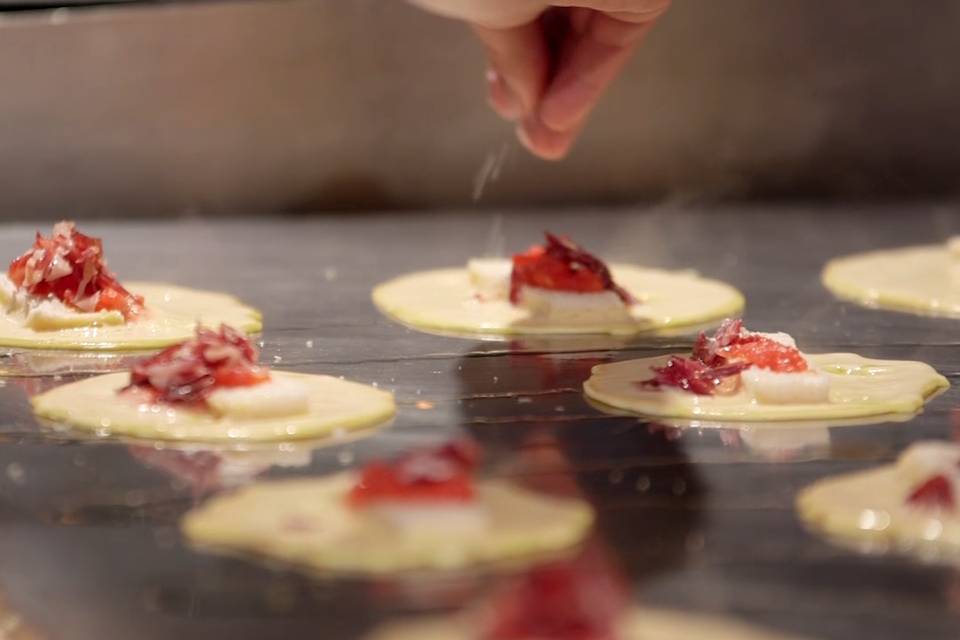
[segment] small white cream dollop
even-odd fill
[[[630,320],[630,312],[628,307],[614,291],[607,291],[584,293],[548,290],[540,287],[524,286],[520,289],[519,305],[538,317],[561,323],[624,322]]]
[[[942,475],[950,479],[956,486],[960,479],[960,445],[945,441],[937,441],[932,440],[917,442],[906,449],[899,457],[896,464],[896,472],[908,487],[915,487],[927,481],[933,476]]]
[[[793,372],[775,372],[757,367],[752,367],[741,373],[741,380],[746,390],[759,404],[813,404],[829,402],[829,377],[824,373],[817,371]]]
[[[370,505],[367,509],[369,513],[389,526],[396,529],[406,536],[437,536],[476,535],[484,533],[488,529],[489,521],[487,511],[478,503],[427,503],[421,504],[402,501],[391,502],[385,501]]]
[[[474,258],[469,260],[467,265],[470,281],[476,294],[484,301],[501,300],[508,300],[510,291],[512,268],[512,260],[504,258]]]
[[[950,255],[955,263],[960,262],[960,235],[956,235],[949,238],[947,242],[947,249]]]
[[[217,389],[207,397],[207,403],[212,411],[222,416],[243,419],[252,419],[280,417],[306,413],[309,409],[309,397],[306,387],[296,382],[285,380],[271,380],[258,385]]]

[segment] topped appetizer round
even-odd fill
[[[927,315],[960,318],[960,235],[941,245],[924,245],[868,252],[835,259],[826,264],[822,276],[823,284],[838,297],[872,307],[885,308]]]
[[[466,334],[569,334],[598,333],[627,335],[702,324],[740,311],[745,301],[736,289],[719,281],[704,279],[689,271],[675,272],[624,265],[607,266],[602,260],[565,238],[546,233],[546,242],[510,259],[480,258],[470,259],[466,268],[441,269],[402,276],[374,288],[373,302],[388,316],[419,329]]]
[[[78,232],[73,223],[64,221],[55,225],[49,238],[37,233],[34,245],[11,263],[6,274],[0,275],[0,346],[33,349],[97,351],[129,351],[161,348],[190,338],[199,321],[216,326],[225,322],[249,334],[262,330],[261,313],[228,295],[161,284],[131,283],[121,284],[107,266],[101,240]]]
[[[358,471],[346,472],[323,478],[263,482],[211,500],[186,516],[182,524],[186,537],[199,546],[230,553],[242,552],[284,561],[307,569],[345,573],[380,574],[426,570],[457,570],[564,550],[579,544],[591,526],[594,517],[588,505],[577,500],[553,497],[531,492],[500,480],[481,480],[476,477],[480,451],[472,443],[455,442],[432,449],[410,453],[393,460],[374,461]]]
[[[625,581],[603,563],[586,554],[578,558],[547,563],[532,568],[494,591],[491,597],[455,615],[439,616],[386,625],[374,632],[366,640],[739,640],[770,640],[787,638],[725,617],[632,605]]]
[[[848,353],[810,355],[799,351],[793,338],[785,333],[759,333],[746,330],[741,320],[726,320],[713,337],[701,333],[691,353],[653,357],[596,366],[584,386],[585,394],[603,404],[653,417],[704,418],[751,421],[809,420],[878,416],[919,411],[928,397],[949,386],[948,381],[930,366],[920,362],[871,359]]]
[[[318,437],[376,425],[393,416],[394,402],[391,394],[368,386],[333,377],[271,370],[257,363],[258,351],[239,331],[223,325],[218,331],[198,327],[195,337],[135,364],[130,372],[103,375],[60,386],[31,398],[36,415],[102,436],[111,435],[156,439],[206,442],[217,441],[240,442],[289,440]]]
[[[956,563],[960,558],[960,444],[943,441],[921,441],[912,445],[901,454],[895,464],[820,480],[800,493],[796,502],[800,515],[811,527],[838,541],[869,551],[894,550],[918,553],[928,558],[945,559]]]

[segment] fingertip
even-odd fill
[[[516,133],[519,141],[530,153],[542,159],[550,161],[558,161],[563,159],[568,155],[576,135],[575,131],[554,131],[538,120],[528,119],[518,125]]]
[[[501,118],[513,122],[523,117],[523,108],[520,102],[509,88],[501,75],[493,68],[487,70],[488,102],[490,106]]]

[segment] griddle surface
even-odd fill
[[[381,318],[369,301],[370,288],[386,278],[413,270],[458,264],[485,251],[492,218],[480,213],[84,224],[84,230],[104,237],[111,266],[125,279],[154,280],[234,292],[265,311],[264,361],[291,370],[341,375],[395,391],[401,412],[392,428],[365,439],[316,450],[308,467],[274,468],[262,477],[319,475],[466,431],[490,447],[490,473],[551,486],[577,485],[601,514],[598,534],[634,582],[637,601],[697,611],[717,612],[818,638],[957,638],[960,572],[899,557],[866,557],[834,547],[805,532],[792,509],[796,490],[821,477],[889,462],[915,439],[951,437],[950,413],[960,397],[956,387],[934,400],[923,414],[907,423],[835,428],[826,441],[787,461],[775,462],[732,432],[662,430],[631,417],[605,416],[586,402],[578,389],[593,364],[686,348],[689,338],[626,341],[600,337],[563,341],[478,341],[426,335]],[[180,515],[203,498],[196,489],[140,462],[125,444],[51,437],[30,418],[25,391],[45,381],[8,381],[0,391],[0,585],[8,605],[53,639],[358,638],[378,622],[414,607],[441,608],[455,600],[456,590],[419,585],[424,596],[412,603],[391,586],[355,580],[311,580],[289,570],[197,553],[184,546],[175,527]],[[763,208],[692,211],[591,210],[504,215],[508,251],[524,248],[545,228],[568,234],[607,258],[669,268],[691,267],[740,287],[748,297],[747,320],[753,329],[789,331],[807,352],[849,350],[869,356],[924,359],[956,382],[960,371],[960,322],[863,309],[834,300],[819,284],[819,270],[829,257],[868,249],[941,241],[960,230],[956,209],[920,205],[882,208]],[[14,257],[29,244],[34,228],[9,225],[0,228],[0,256]]]

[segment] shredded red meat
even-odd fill
[[[25,289],[30,295],[41,297],[53,296],[72,308],[85,312],[105,310],[117,310],[129,321],[143,311],[144,303],[143,298],[132,294],[123,287],[106,265],[101,240],[77,232],[73,223],[64,221],[56,224],[50,237],[45,237],[38,232],[33,247],[10,264],[7,275],[16,287]]]
[[[906,499],[909,504],[926,507],[938,507],[952,510],[955,506],[955,501],[953,487],[950,479],[941,474],[932,477],[915,489]]]
[[[377,461],[369,464],[361,470],[359,482],[352,488],[348,500],[354,506],[364,506],[381,501],[446,502],[464,502],[473,500],[475,496],[473,474],[480,461],[481,453],[476,444],[461,439],[434,449],[408,454],[392,461]]]
[[[616,573],[594,554],[588,554],[573,561],[556,562],[533,569],[502,593],[496,602],[488,628],[481,637],[485,640],[528,640],[532,638],[548,638],[552,640],[615,640],[619,638],[618,629],[622,613],[628,602],[627,591]]]
[[[749,366],[739,363],[715,367],[711,367],[697,360],[672,356],[665,366],[653,369],[655,374],[654,378],[636,383],[642,388],[676,387],[700,395],[714,395],[727,378],[740,373]]]
[[[250,386],[269,380],[269,370],[257,365],[258,350],[241,332],[222,324],[218,331],[200,327],[192,340],[170,347],[151,357],[137,363],[132,367],[130,385],[126,388],[138,388],[152,391],[158,401],[173,403],[201,403],[218,387]]]
[[[515,304],[519,302],[521,289],[525,285],[552,290],[582,293],[593,293],[612,290],[626,305],[636,302],[629,293],[615,283],[608,267],[603,261],[583,249],[568,239],[545,232],[546,244],[534,246],[526,252],[514,256],[511,278],[510,300]]]

